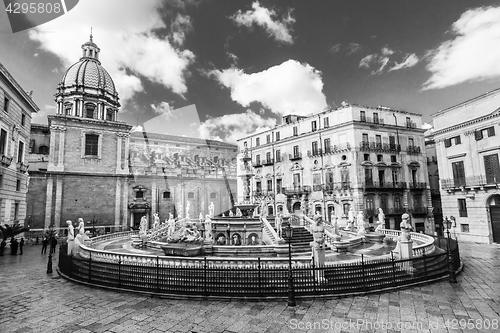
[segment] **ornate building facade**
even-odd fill
[[[500,165],[499,161],[500,147],[498,138],[500,113],[500,88],[485,94],[438,112],[432,115],[434,129],[433,136],[435,143],[440,180],[440,193],[442,204],[443,216],[452,220],[452,229],[459,239],[469,241],[489,243],[493,242],[500,243]]]
[[[138,226],[141,217],[146,216],[151,223],[154,214],[158,214],[163,221],[171,213],[184,216],[187,212],[196,218],[200,212],[207,213],[209,200],[214,203],[220,212],[231,208],[232,194],[235,189],[235,168],[236,146],[214,141],[139,132],[131,133],[132,126],[117,120],[120,104],[113,80],[99,61],[100,50],[90,37],[90,41],[82,45],[82,58],[65,72],[55,94],[57,113],[48,117],[48,126],[36,125],[32,133],[30,161],[38,170],[32,170],[28,199],[28,212],[32,227],[36,229],[46,229],[51,225],[61,227],[61,221],[74,220],[82,216],[87,222],[91,220],[94,227],[102,228],[106,231],[123,230]]]
[[[31,98],[30,94],[26,93],[19,84],[12,76],[2,64],[0,64],[0,222],[10,224],[17,223],[29,225],[29,220],[26,224],[26,195],[29,181],[28,174],[27,152],[30,141],[31,113],[40,111],[38,107]]]
[[[340,108],[324,111],[307,117],[295,116],[284,116],[282,124],[271,130],[255,134],[238,140],[240,152],[238,159],[238,201],[266,201],[268,206],[268,214],[283,211],[302,211],[308,213],[320,212],[329,220],[332,214],[345,219],[349,210],[363,211],[368,221],[373,222],[379,208],[383,209],[386,215],[385,227],[398,229],[403,212],[410,212],[415,230],[434,234],[430,192],[427,180],[427,169],[421,115],[387,108],[345,104]]]

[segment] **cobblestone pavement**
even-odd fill
[[[0,257],[0,332],[261,332],[448,332],[500,332],[500,247],[496,245],[461,243],[460,248],[465,269],[458,277],[458,283],[453,285],[444,281],[394,292],[328,300],[298,301],[298,307],[288,308],[285,301],[255,302],[229,302],[174,300],[104,290],[76,284],[61,277],[55,271],[57,256],[54,256],[54,274],[46,274],[47,255],[40,254],[41,246],[27,245],[23,255]]]

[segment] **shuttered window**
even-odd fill
[[[461,217],[466,217],[468,216],[467,211],[466,199],[458,199],[458,203],[459,215]]]
[[[445,139],[444,144],[446,148],[450,147],[451,145],[451,139]]]
[[[452,167],[454,183],[456,187],[465,186],[465,173],[463,161],[458,161],[460,162],[456,162],[452,163]]]
[[[93,134],[86,134],[85,137],[85,155],[90,156],[97,156],[98,154],[98,147],[99,135]]]
[[[500,181],[500,166],[498,154],[491,154],[493,155],[488,155],[484,156],[484,160],[486,179],[487,184],[492,184],[499,183]]]

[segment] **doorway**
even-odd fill
[[[134,229],[138,229],[140,226],[141,218],[146,214],[142,213],[133,213],[133,219],[134,223],[133,227]]]
[[[301,203],[299,202],[295,202],[297,203],[294,203],[292,208],[294,213],[294,214],[298,214],[301,213]]]
[[[489,200],[488,204],[490,213],[490,218],[493,237],[493,242],[498,243],[500,243],[500,195],[496,195],[492,196]]]

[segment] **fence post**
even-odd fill
[[[89,255],[88,270],[88,280],[90,284],[91,281],[91,269],[92,255],[92,251],[89,251]]]
[[[261,276],[261,260],[259,256],[258,259],[258,289],[259,297],[262,298],[262,293]]]
[[[160,288],[159,284],[160,286],[159,279],[159,256],[157,256],[156,259],[156,288],[158,293],[160,292]]]
[[[313,278],[313,294],[316,294],[316,278],[317,276],[315,262],[314,253],[313,255],[312,262]]]
[[[364,261],[364,256],[365,255],[361,254],[361,260],[362,274],[363,286],[363,290],[365,290],[367,289],[366,282],[365,268]]]
[[[393,251],[391,251],[391,257],[392,267],[392,271],[393,285],[396,285],[396,280],[395,265],[395,261]]]
[[[425,252],[425,248],[423,248],[423,256],[422,254],[424,265],[424,269],[425,277],[429,276],[428,275],[427,270],[427,257]]]
[[[121,288],[121,264],[122,258],[121,260],[121,255],[119,255],[118,260],[118,287]]]
[[[206,299],[208,296],[207,279],[207,258],[205,255],[204,260],[204,295]]]

